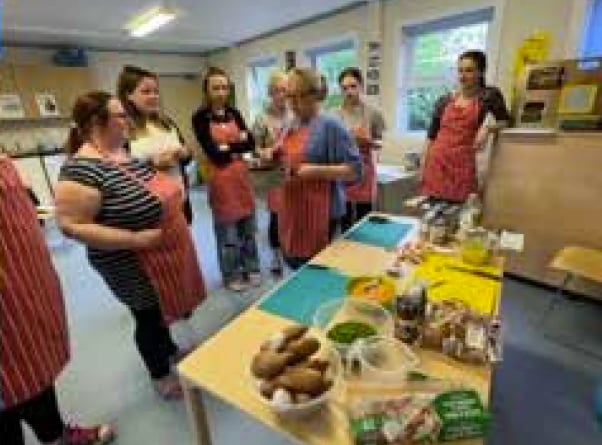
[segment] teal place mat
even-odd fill
[[[366,220],[343,236],[346,239],[387,249],[396,247],[399,241],[406,236],[408,232],[412,229],[412,225],[410,224],[393,221],[372,222],[368,218]]]
[[[325,269],[306,266],[300,270],[285,283],[262,301],[258,307],[267,312],[311,326],[313,316],[317,308],[325,302],[343,298],[346,294],[346,286],[349,279],[334,269]]]

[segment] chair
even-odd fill
[[[540,324],[544,332],[544,336],[549,339],[563,345],[580,351],[598,359],[602,359],[602,355],[569,340],[552,334],[546,331],[546,322],[556,307],[565,300],[564,291],[572,280],[576,277],[584,278],[594,282],[602,284],[602,251],[576,246],[566,246],[557,253],[549,264],[549,268],[564,273],[564,277],[558,287],[555,295],[542,315]],[[568,299],[574,299],[569,296]]]

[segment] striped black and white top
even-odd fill
[[[69,159],[61,169],[59,179],[72,181],[100,190],[102,198],[101,208],[94,222],[108,226],[132,230],[140,230],[156,227],[162,215],[161,201],[144,187],[143,182],[148,182],[154,175],[152,168],[142,161],[131,160],[118,166],[99,159],[82,157]],[[93,267],[98,271],[117,298],[124,304],[132,309],[145,309],[159,304],[159,297],[150,280],[142,268],[134,251],[126,250],[103,250],[87,247],[88,257]]]

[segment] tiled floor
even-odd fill
[[[152,391],[132,339],[132,322],[126,310],[116,302],[99,278],[86,263],[83,247],[67,242],[53,248],[54,258],[63,282],[71,327],[72,361],[59,380],[60,401],[66,416],[87,422],[106,420],[115,421],[119,431],[118,445],[155,445],[192,443],[183,403],[162,401]],[[602,443],[602,437],[593,421],[592,394],[596,378],[602,377],[602,362],[546,340],[534,322],[551,296],[549,292],[507,279],[504,284],[503,315],[505,319],[505,361],[497,371],[494,399],[495,421],[489,445],[593,445]],[[196,216],[193,230],[204,273],[211,291],[210,297],[194,315],[191,323],[196,341],[209,337],[274,283],[267,279],[262,288],[241,298],[218,289],[220,280],[216,257],[211,219],[204,191],[196,190],[193,197]],[[236,410],[216,400],[209,400],[209,414],[215,445],[249,444],[276,445],[290,443]],[[563,333],[602,352],[602,309],[597,304],[577,303],[563,307],[552,316],[550,325],[554,331]],[[266,217],[260,217],[258,238],[263,261],[267,265]],[[191,335],[181,328],[177,333],[180,341],[191,341]]]

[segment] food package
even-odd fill
[[[449,389],[438,392],[424,392],[410,393],[392,398],[381,398],[363,399],[354,404],[350,410],[350,426],[355,445],[396,445],[431,444],[486,436],[490,422],[490,414],[484,407],[479,395],[474,389]]]
[[[501,361],[501,323],[498,317],[490,317],[473,311],[464,303],[454,300],[448,300],[439,302],[429,302],[420,340],[422,347],[436,350],[463,361],[479,364]]]

